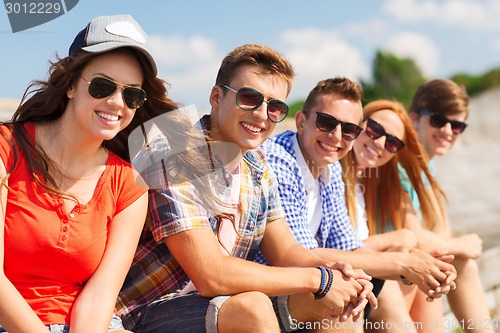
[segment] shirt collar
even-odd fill
[[[295,153],[298,166],[303,177],[305,182],[306,186],[310,184],[314,184],[315,180],[305,160],[299,145],[297,137],[297,133],[291,137],[292,147]],[[331,175],[329,166],[326,168],[322,168],[320,178],[326,186],[330,181]]]
[[[261,157],[257,149],[255,151],[249,150],[243,155],[243,159],[250,165],[250,167],[260,173],[264,173],[266,167],[265,161],[262,155]],[[210,136],[211,122],[210,115],[204,115],[198,122],[197,126],[203,130],[206,135]]]

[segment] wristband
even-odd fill
[[[317,298],[317,297],[325,287],[327,276],[326,278],[327,273],[325,267],[321,266],[317,266],[316,268],[318,268],[321,272],[321,279],[320,286],[317,292],[313,293],[313,294],[316,300]]]
[[[408,285],[413,285],[413,283],[407,279],[407,278],[402,275],[400,275],[400,278],[403,284]]]
[[[333,282],[333,273],[331,269],[327,267],[328,268],[326,268],[322,266],[318,266],[322,273],[322,281],[320,287],[320,288],[317,292],[313,293],[315,300],[321,299],[322,298],[326,296],[330,290]],[[324,281],[326,280],[326,286],[324,282]]]

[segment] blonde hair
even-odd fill
[[[388,219],[396,231],[404,227],[404,212],[401,208],[401,197],[405,193],[400,180],[398,163],[406,170],[410,183],[417,193],[421,206],[421,211],[426,229],[432,229],[438,225],[445,222],[443,200],[446,200],[445,194],[427,167],[428,160],[415,132],[405,109],[401,103],[389,100],[378,100],[365,105],[363,113],[364,121],[373,114],[382,110],[390,110],[399,116],[404,126],[404,134],[402,139],[405,145],[403,149],[396,153],[390,161],[376,169],[376,172],[366,172],[361,182],[365,190],[364,194],[367,218],[370,235],[386,231]],[[355,155],[352,149],[341,162],[343,169],[343,177],[345,184],[346,203],[351,220],[354,224],[356,220],[356,185],[358,181],[355,172],[356,168]],[[428,179],[431,188],[427,188],[423,180],[423,173]],[[434,207],[432,195],[427,191],[431,191],[437,200],[438,208]]]

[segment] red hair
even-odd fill
[[[389,110],[398,115],[404,126],[404,134],[402,139],[405,144],[404,148],[395,154],[391,160],[374,171],[366,172],[360,183],[364,186],[364,197],[370,235],[386,231],[388,220],[396,230],[404,227],[404,212],[401,208],[401,198],[405,193],[401,184],[398,163],[406,170],[410,183],[417,193],[420,203],[425,226],[429,230],[434,228],[437,224],[445,223],[443,200],[446,200],[445,194],[427,167],[428,161],[424,150],[419,141],[416,133],[412,126],[404,106],[399,102],[387,100],[378,100],[365,105],[363,112],[364,121],[373,114],[382,110]],[[356,199],[355,186],[358,182],[355,172],[356,168],[355,153],[351,150],[341,162],[343,169],[343,178],[346,186],[345,190],[347,207],[352,222],[356,222]],[[423,179],[423,174],[429,181],[430,187],[427,187]],[[437,200],[437,208],[434,204],[434,196]]]

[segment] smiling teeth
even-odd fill
[[[447,144],[450,142],[450,141],[445,138],[437,137],[436,136],[436,141],[440,144],[442,145]]]
[[[378,152],[374,150],[367,146],[366,149],[372,154],[376,156],[379,156]]]
[[[336,152],[340,149],[339,148],[322,142],[320,142],[321,147],[322,147],[327,150],[329,151]]]
[[[242,123],[243,126],[253,132],[258,133],[262,132],[262,129],[245,123]]]
[[[97,115],[102,118],[112,121],[118,121],[119,117],[120,116],[112,115],[100,112],[97,112]]]

